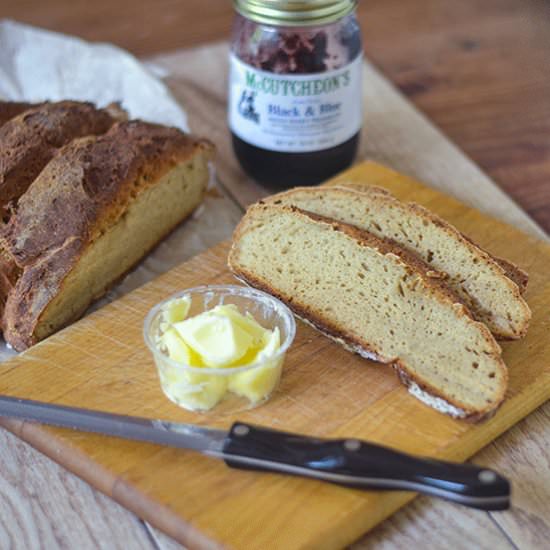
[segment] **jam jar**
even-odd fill
[[[276,189],[317,183],[344,169],[352,162],[357,150],[362,120],[361,90],[362,48],[360,29],[355,14],[356,1],[350,0],[235,0],[236,13],[232,33],[230,60],[228,119],[235,153],[245,172],[258,181]]]

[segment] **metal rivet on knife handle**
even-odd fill
[[[361,442],[355,439],[349,439],[344,442],[344,448],[348,451],[358,451],[361,447]]]
[[[238,425],[233,429],[233,434],[237,436],[245,436],[249,434],[250,430],[248,426],[242,425]]]
[[[478,474],[478,478],[480,482],[487,484],[493,483],[496,481],[497,477],[495,473],[495,472],[488,470],[483,470]]]

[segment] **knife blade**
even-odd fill
[[[504,510],[510,506],[510,482],[494,471],[468,464],[460,464],[418,457],[358,439],[322,439],[235,422],[228,431],[161,420],[129,416],[4,396],[0,396],[0,416],[15,418],[61,427],[196,451],[215,458],[223,459],[228,466],[235,468],[283,473],[307,477],[360,489],[413,491],[452,501],[469,507],[487,510]]]

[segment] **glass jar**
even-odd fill
[[[361,70],[362,66],[362,47],[360,30],[355,14],[356,1],[352,0],[235,0],[236,11],[231,42],[228,116],[235,153],[243,168],[251,177],[274,188],[316,184],[342,170],[352,162],[357,150],[362,120]]]

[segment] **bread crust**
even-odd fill
[[[0,101],[0,127],[7,122],[25,111],[43,105],[43,103],[37,104],[30,103],[24,102],[10,102]]]
[[[156,185],[157,181],[172,168],[198,154],[211,158],[214,149],[210,142],[189,136],[176,129],[137,121],[117,123],[103,136],[80,138],[63,147],[21,198],[14,216],[0,232],[8,251],[15,260],[22,273],[7,299],[3,317],[4,337],[15,349],[21,350],[37,342],[36,329],[47,306],[63,289],[63,282],[90,245],[124,216],[128,206],[139,194]]]
[[[501,349],[486,326],[474,320],[470,312],[454,292],[444,285],[440,274],[434,271],[428,264],[401,248],[392,241],[380,238],[356,227],[305,211],[293,206],[277,206],[259,203],[250,207],[234,232],[232,245],[228,258],[228,266],[236,277],[253,286],[275,296],[285,303],[301,318],[325,335],[362,356],[393,366],[402,382],[409,387],[414,383],[431,396],[442,400],[461,413],[454,416],[476,422],[491,417],[504,399],[508,376],[507,370],[500,356]],[[496,396],[495,401],[480,410],[469,408],[466,404],[450,400],[437,389],[418,377],[397,357],[385,357],[371,345],[346,332],[345,327],[336,326],[328,319],[263,281],[254,274],[240,267],[233,261],[240,239],[247,230],[248,221],[258,209],[274,208],[293,213],[329,227],[333,230],[343,233],[355,240],[359,246],[374,248],[381,254],[397,256],[409,269],[421,277],[427,286],[432,288],[436,299],[448,304],[452,304],[457,315],[465,316],[469,323],[475,323],[494,358],[503,380],[500,394]]]
[[[9,209],[11,201],[17,201],[44,167],[53,157],[58,149],[78,137],[104,134],[115,122],[124,118],[125,114],[120,108],[96,109],[93,104],[71,101],[64,101],[55,103],[46,103],[35,106],[10,119],[0,127],[0,206],[3,210],[4,220],[9,216]]]
[[[9,252],[8,252],[4,242],[0,241],[0,329],[1,327],[1,319],[4,309],[7,297],[14,287],[21,274],[21,270]]]

